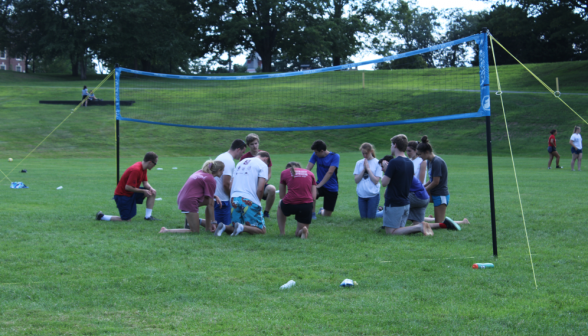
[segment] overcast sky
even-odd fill
[[[465,10],[480,11],[486,9],[490,9],[492,3],[475,0],[448,0],[444,1],[440,0],[417,0],[419,6],[424,8],[435,7],[438,9],[453,8],[461,8]]]

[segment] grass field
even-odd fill
[[[210,234],[158,235],[159,227],[181,227],[184,221],[175,204],[176,195],[190,173],[199,167],[205,158],[159,158],[162,171],[152,170],[149,178],[162,200],[156,203],[154,214],[164,220],[154,223],[138,219],[128,224],[96,222],[93,215],[99,210],[114,214],[112,159],[32,159],[23,166],[29,173],[17,175],[30,189],[12,190],[1,184],[2,220],[0,226],[0,335],[99,334],[226,334],[243,335],[276,334],[376,335],[407,334],[518,334],[577,335],[586,333],[588,312],[586,278],[588,274],[585,215],[585,173],[544,169],[545,159],[516,159],[538,288],[535,287],[509,158],[497,158],[494,163],[499,253],[498,260],[492,257],[486,161],[484,157],[444,155],[450,169],[451,204],[448,213],[455,219],[468,218],[473,224],[464,226],[461,232],[437,230],[433,237],[414,236],[390,237],[378,232],[379,220],[359,220],[352,171],[359,152],[342,154],[340,199],[333,218],[320,218],[311,225],[311,240],[294,239],[294,219],[289,219],[286,237],[279,237],[274,208],[266,236],[214,237]],[[289,160],[307,161],[309,154],[273,155],[277,172]],[[474,262],[493,262],[497,268],[481,271],[470,268]],[[339,283],[347,277],[360,283],[356,288],[338,288]],[[283,292],[277,288],[292,278],[298,285]],[[11,164],[2,160],[0,169],[7,172]],[[126,158],[124,167],[134,162]]]
[[[522,92],[504,95],[537,284],[536,290],[499,100],[492,98],[492,120],[495,187],[499,258],[492,257],[492,246],[484,120],[471,119],[439,123],[321,132],[260,132],[262,148],[271,152],[274,164],[273,185],[286,161],[308,162],[311,142],[322,137],[333,151],[341,152],[340,195],[334,216],[313,221],[310,240],[294,239],[294,219],[289,219],[286,237],[279,237],[274,206],[265,236],[160,235],[159,227],[183,227],[183,218],[176,206],[177,194],[189,175],[207,159],[227,150],[232,139],[245,137],[248,132],[224,132],[167,127],[121,122],[122,169],[139,160],[146,151],[154,150],[161,156],[157,168],[149,173],[149,181],[159,191],[154,214],[161,222],[144,222],[140,214],[132,223],[97,222],[93,217],[99,209],[110,215],[118,212],[112,199],[115,183],[113,107],[80,108],[23,163],[22,159],[70,113],[73,106],[38,105],[39,99],[78,99],[83,85],[96,86],[103,77],[82,81],[59,75],[26,75],[0,71],[0,169],[12,181],[22,181],[31,188],[22,190],[9,189],[9,180],[0,175],[0,335],[146,335],[196,334],[273,335],[580,335],[588,333],[586,221],[586,172],[571,172],[568,141],[573,126],[582,122],[552,97],[536,93],[542,89],[517,66],[499,67],[503,90]],[[379,232],[380,220],[360,221],[352,172],[360,154],[357,149],[364,140],[376,144],[378,157],[388,154],[390,136],[405,132],[411,140],[426,134],[431,137],[436,152],[448,162],[451,199],[448,215],[457,220],[467,217],[471,223],[458,232],[437,230],[433,236],[388,237]],[[588,62],[529,65],[547,84],[559,77],[563,98],[585,118],[588,114]],[[559,129],[558,143],[564,169],[546,170],[546,143],[550,128]],[[494,262],[495,269],[472,270],[474,262]],[[358,281],[358,287],[338,288],[345,277]],[[293,278],[298,285],[282,292],[279,286]],[[113,93],[111,81],[97,96],[103,98]],[[407,100],[407,111],[419,102]]]

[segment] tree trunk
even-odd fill
[[[72,76],[77,77],[79,73],[78,71],[79,67],[78,60],[77,62],[77,58],[74,54],[74,56],[71,56],[70,58],[72,69]]]
[[[87,79],[86,72],[86,58],[83,54],[81,57],[80,64],[80,78],[81,80],[85,80]]]
[[[337,66],[341,65],[341,57],[339,56],[333,56],[333,66]]]

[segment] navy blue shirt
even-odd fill
[[[405,157],[398,157],[390,161],[385,173],[385,176],[389,176],[390,180],[385,193],[385,206],[398,207],[409,205],[409,194],[414,174],[414,166],[411,160]]]

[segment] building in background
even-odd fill
[[[10,56],[6,50],[0,50],[0,70],[6,70],[24,73],[26,64],[25,59],[19,58],[14,58],[10,57]]]

